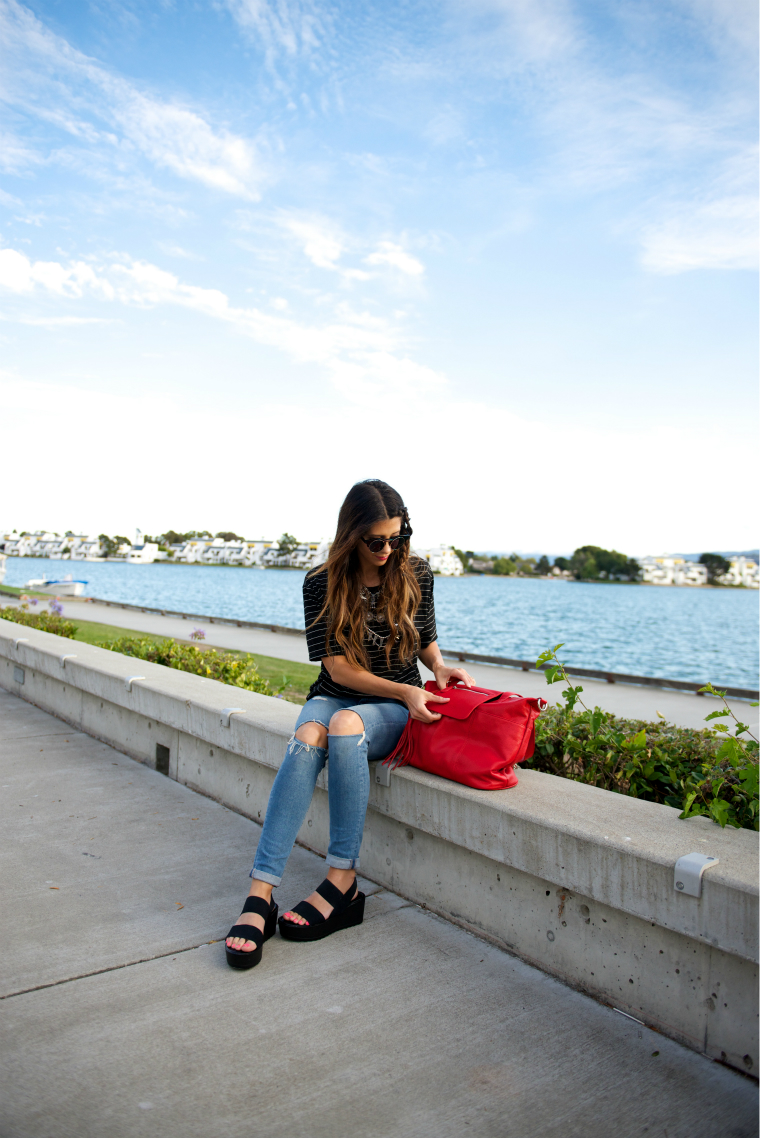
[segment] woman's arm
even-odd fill
[[[474,686],[475,681],[464,669],[446,666],[436,640],[418,653],[419,658],[422,662],[434,675],[439,688],[443,691],[451,679],[463,681],[466,687],[470,688]]]
[[[322,662],[332,679],[338,684],[366,694],[399,700],[406,705],[412,718],[425,722],[430,722],[440,719],[440,714],[435,714],[428,710],[426,704],[430,702],[437,703],[449,702],[448,698],[442,697],[414,685],[400,684],[374,675],[365,669],[352,666],[344,656],[323,657]]]

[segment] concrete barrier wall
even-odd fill
[[[387,786],[373,779],[361,860],[364,875],[493,939],[548,972],[702,1052],[756,1075],[758,1068],[757,1015],[758,905],[757,836],[749,831],[723,830],[705,819],[678,821],[677,811],[531,771],[521,771],[519,787],[506,791],[477,791],[407,768],[394,773]],[[256,820],[263,819],[270,789],[299,710],[293,705],[0,620],[0,685],[142,762]],[[719,857],[719,863],[704,873],[701,898],[687,897],[674,889],[674,861],[692,851]],[[322,775],[299,840],[320,853],[328,844],[327,774]],[[225,724],[227,707],[241,709]]]

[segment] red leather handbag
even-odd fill
[[[547,706],[546,701],[512,693],[450,684],[440,692],[435,681],[425,683],[426,691],[448,696],[449,704],[431,704],[430,709],[441,714],[441,719],[430,723],[409,719],[397,746],[383,763],[393,768],[408,764],[418,769],[479,789],[504,789],[516,786],[519,782],[513,766],[533,754],[535,742],[534,724],[537,717]]]

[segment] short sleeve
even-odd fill
[[[341,649],[333,637],[328,648],[325,640],[328,624],[326,615],[317,620],[325,601],[327,589],[327,573],[323,572],[315,576],[310,574],[305,577],[303,587],[304,619],[308,652],[310,661],[318,663],[326,656],[343,655]]]
[[[434,575],[428,563],[422,561],[416,569],[421,591],[421,597],[420,604],[415,617],[415,624],[420,637],[420,650],[426,649],[429,645],[437,640],[437,633],[434,600]]]

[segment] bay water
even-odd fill
[[[662,587],[477,576],[434,579],[439,641],[442,647],[533,661],[543,649],[564,641],[559,657],[576,666],[757,689],[758,685],[758,590]],[[30,558],[8,558],[5,584],[22,587],[30,578],[57,578],[69,573],[88,582],[85,595],[132,604],[303,628],[302,571],[159,563],[145,566],[113,562],[89,563]],[[66,615],[85,615],[78,605],[65,606]]]

